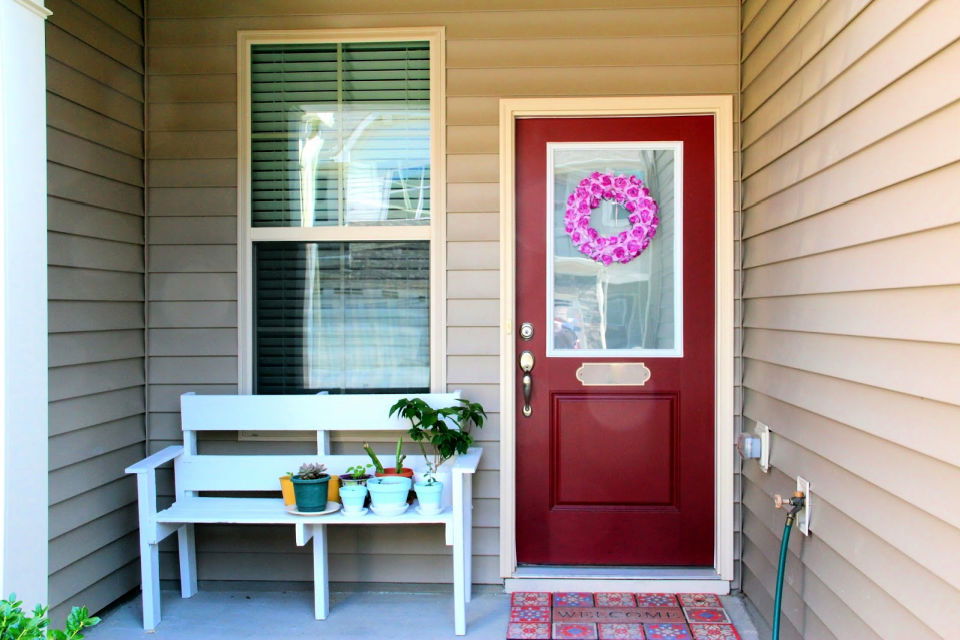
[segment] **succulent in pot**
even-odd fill
[[[328,485],[330,477],[326,471],[325,465],[318,463],[304,463],[299,469],[298,473],[291,478],[294,488],[297,510],[303,512],[318,512],[325,510],[328,499]]]

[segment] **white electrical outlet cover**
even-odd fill
[[[796,522],[798,530],[805,536],[809,536],[810,528],[810,517],[812,502],[812,497],[810,491],[810,482],[799,476],[797,478],[797,491],[802,492],[805,497],[805,505],[803,509],[798,512]]]
[[[769,427],[763,423],[757,422],[755,431],[760,438],[761,452],[759,460],[760,469],[764,472],[769,472],[770,468],[770,449],[771,431]]]

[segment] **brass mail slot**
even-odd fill
[[[642,386],[651,378],[651,371],[642,363],[583,363],[576,372],[576,376],[583,386]]]

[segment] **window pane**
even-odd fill
[[[679,142],[621,143],[553,143],[549,145],[552,205],[549,209],[552,257],[548,262],[549,314],[554,330],[548,338],[548,355],[556,357],[592,357],[677,356],[682,353],[682,320],[681,237],[682,211],[679,201],[682,156]],[[639,197],[645,187],[655,204]],[[605,189],[597,183],[605,178],[612,185]]]
[[[430,117],[429,42],[389,42],[383,43],[277,44],[253,45],[251,53],[251,161],[252,225],[256,227],[379,224],[428,224],[430,212]]]
[[[255,243],[255,393],[264,394],[428,391],[430,386],[429,273],[429,242],[275,243]]]

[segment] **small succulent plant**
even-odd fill
[[[296,477],[301,480],[315,480],[323,478],[327,475],[325,465],[318,463],[306,463],[300,466],[298,473]]]

